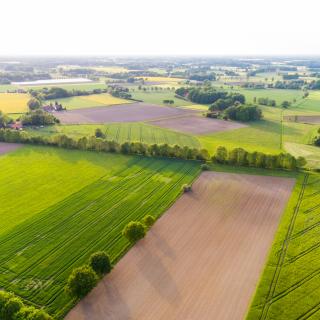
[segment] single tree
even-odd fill
[[[92,290],[92,288],[96,285],[97,281],[97,277],[94,271],[88,266],[83,266],[77,268],[73,270],[68,279],[67,283],[66,290],[72,297],[81,298],[83,297]]]
[[[27,104],[30,110],[35,110],[40,108],[41,106],[41,104],[39,100],[35,98],[33,98],[29,100]]]
[[[150,215],[145,215],[147,216],[143,217],[142,222],[147,228],[149,228],[154,224],[155,220],[155,218],[154,217]]]
[[[123,230],[122,233],[131,243],[135,243],[136,242],[144,237],[146,233],[146,229],[144,225],[140,222],[134,221],[132,221],[128,223]]]
[[[91,267],[96,273],[100,275],[108,273],[111,271],[112,267],[109,256],[104,252],[102,250],[91,255],[90,259],[90,263],[89,263]]]

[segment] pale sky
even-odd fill
[[[0,5],[1,14],[0,23],[0,55],[46,54],[53,55],[59,54],[128,55],[225,55],[268,55],[273,54],[308,55],[320,55],[320,21],[319,17],[320,7],[319,0],[197,0],[41,0],[1,0]]]

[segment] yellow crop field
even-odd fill
[[[179,78],[163,77],[153,77],[149,76],[151,77],[142,77],[144,80],[145,81],[151,82],[155,82],[172,83],[176,83],[182,81],[186,80],[185,79]],[[141,77],[137,77],[138,78],[142,79],[141,78]]]
[[[30,98],[28,94],[14,93],[0,93],[0,110],[6,113],[20,113],[28,111],[27,103],[29,99]]]
[[[92,101],[98,105],[100,104],[103,105],[107,105],[122,104],[128,103],[132,102],[125,99],[114,97],[112,95],[108,94],[94,94],[96,95],[91,95],[85,96],[85,100]]]
[[[132,101],[119,98],[111,96],[110,94],[95,94],[93,95],[81,96],[77,96],[66,98],[58,99],[56,100],[69,110],[76,109],[96,107],[103,107],[111,105],[116,105],[130,103],[134,102]]]

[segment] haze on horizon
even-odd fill
[[[318,16],[320,3],[315,0],[296,1],[254,0],[197,1],[163,0],[159,1],[137,0],[109,1],[89,0],[47,1],[31,0],[27,1],[11,0],[3,0],[1,4],[2,16],[0,20],[1,36],[0,55],[173,55],[316,55],[320,55]]]

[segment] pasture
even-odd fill
[[[288,101],[293,102],[294,99],[296,99],[298,103],[304,99],[302,99],[303,95],[303,91],[301,90],[296,90],[276,89],[253,89],[237,88],[233,90],[245,95],[246,99],[248,103],[253,103],[253,101],[254,97],[259,98],[267,98],[275,100],[279,106],[283,101],[287,100]]]
[[[140,90],[140,91],[136,90],[133,92],[129,92],[133,95],[132,96],[134,99],[143,101],[143,102],[151,104],[164,105],[163,100],[173,100],[174,102],[173,106],[184,106],[193,105],[194,103],[190,101],[188,101],[181,99],[175,97],[175,94],[173,90],[167,90],[163,89],[165,90],[151,91],[144,91]]]
[[[28,94],[14,93],[0,93],[0,110],[4,112],[5,113],[19,113],[28,111],[27,103],[30,98]]]
[[[159,219],[145,238],[137,243],[123,259],[119,262],[110,275],[106,276],[91,293],[78,304],[67,316],[65,320],[136,319],[142,320],[153,319],[213,319],[226,320],[243,319],[259,276],[283,210],[286,204],[295,180],[286,178],[206,172],[193,184],[192,192],[185,194]]]
[[[199,164],[191,161],[161,160],[148,158],[54,149],[47,147],[26,147],[0,158],[2,170],[1,211],[1,221],[6,221],[6,226],[0,235],[1,250],[0,255],[0,287],[15,293],[30,302],[43,307],[57,318],[61,318],[73,303],[64,290],[66,280],[72,269],[85,263],[93,252],[106,249],[115,263],[129,248],[131,244],[120,234],[123,228],[130,220],[139,220],[148,213],[157,218],[170,206],[181,192],[181,186],[192,181],[199,173]]]
[[[259,319],[263,320],[272,319],[282,320],[295,319],[319,319],[320,313],[320,289],[319,284],[320,278],[319,259],[320,255],[319,234],[319,228],[320,224],[319,217],[319,201],[320,175],[315,173],[308,173],[300,175],[287,208],[283,216],[279,229],[275,238],[273,246],[254,299],[246,320],[254,320]]]
[[[147,144],[163,144],[184,146],[188,146],[194,148],[200,148],[200,144],[197,139],[193,136],[170,130],[169,130],[139,122],[133,123],[111,123],[103,125],[96,124],[86,125],[57,125],[55,126],[28,130],[31,134],[37,135],[42,134],[52,136],[59,134],[64,134],[76,138],[80,138],[84,136],[94,136],[96,128],[100,128],[105,135],[106,139],[115,141],[121,144],[128,141],[131,142],[141,142]]]
[[[117,105],[130,103],[130,101],[112,96],[112,95],[106,93],[104,94],[97,94],[82,96],[77,96],[66,98],[58,99],[56,100],[69,110],[96,107],[103,107],[113,105]]]
[[[65,89],[69,91],[76,90],[82,90],[91,91],[95,89],[104,89],[106,88],[106,84],[101,82],[91,82],[93,83],[89,83],[69,84],[49,85],[42,86],[44,85],[34,86],[27,86],[25,87],[26,89],[39,90],[43,89],[44,87],[46,88],[57,87]]]

